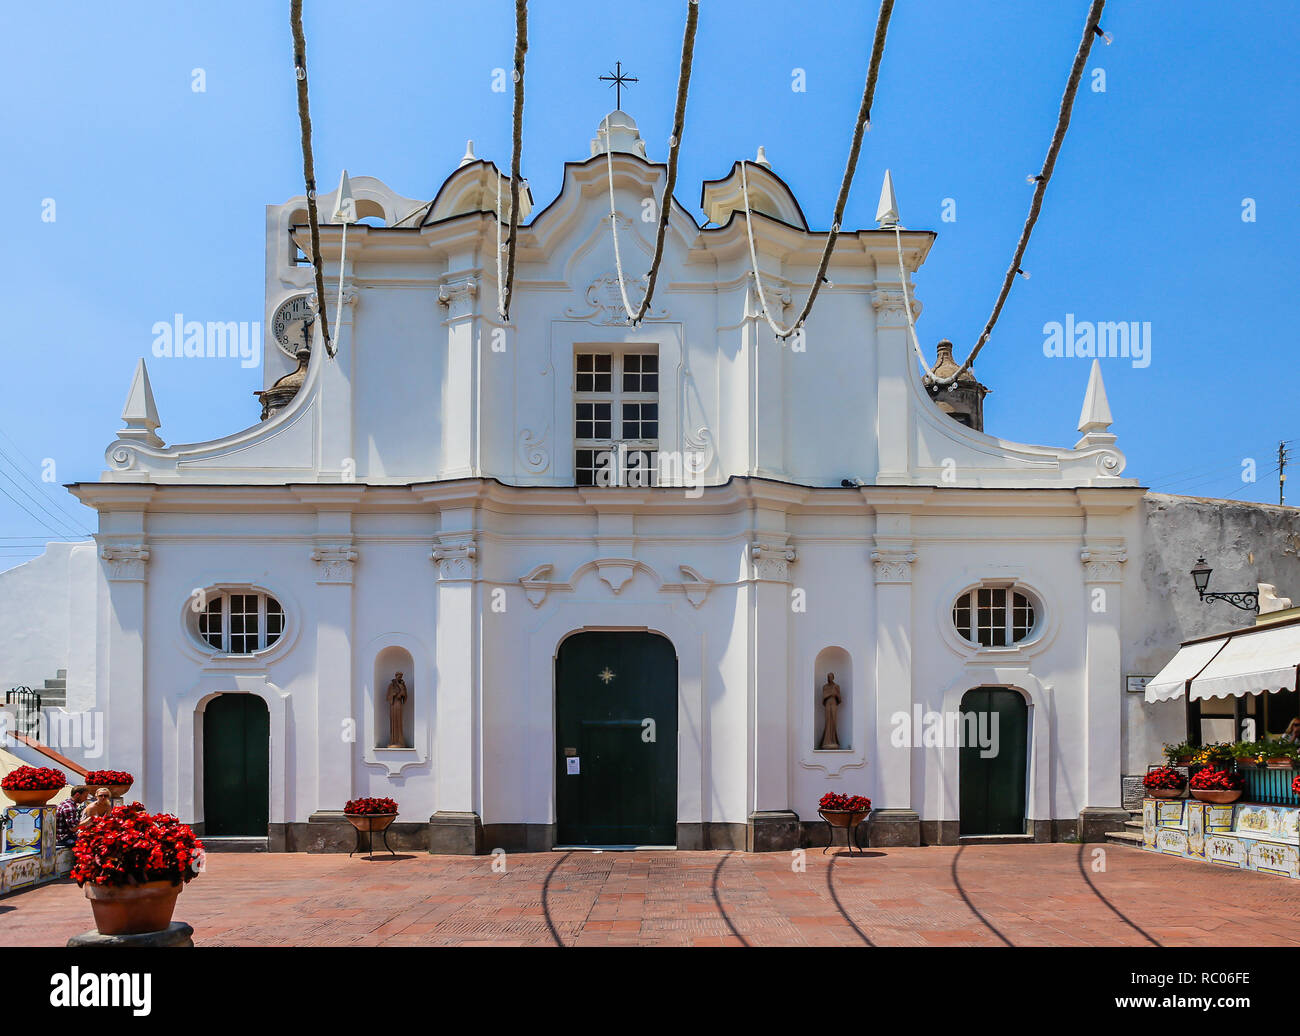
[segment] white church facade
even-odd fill
[[[911,348],[893,230],[843,232],[804,335],[783,342],[768,329],[753,277],[739,165],[703,187],[704,228],[675,202],[653,306],[635,328],[624,319],[612,247],[608,176],[612,175],[624,269],[647,269],[654,240],[641,203],[661,194],[665,168],[649,160],[632,119],[616,112],[583,161],[567,164],[559,196],[539,212],[522,198],[518,269],[509,324],[498,319],[499,170],[468,155],[426,207],[367,177],[351,181],[364,223],[348,227],[335,355],[315,344],[297,367],[313,273],[302,261],[304,198],[267,208],[265,419],[218,441],[166,446],[142,364],[101,479],[70,488],[99,514],[91,628],[93,666],[68,706],[105,712],[108,765],[136,773],[135,795],[214,836],[265,835],[271,849],[327,849],[351,839],[338,811],[361,795],[398,799],[401,837],[438,853],[633,845],[774,850],[806,845],[825,791],[870,796],[872,844],[952,843],[962,836],[1097,837],[1121,822],[1121,775],[1140,770],[1153,736],[1182,737],[1180,714],[1137,734],[1125,676],[1158,669],[1149,634],[1148,493],[1124,473],[1098,371],[1089,383],[1075,447],[1010,443],[952,418],[928,394]],[[761,287],[776,319],[789,321],[803,300],[825,241],[772,168],[746,166]],[[321,226],[326,285],[338,286],[343,227]],[[901,238],[908,275],[922,265],[935,235],[907,229]],[[829,737],[824,695],[832,676],[840,698]],[[1061,364],[1081,400],[1086,368]],[[996,753],[970,738],[996,732]],[[389,702],[398,672],[406,695]]]

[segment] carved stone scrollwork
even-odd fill
[[[550,453],[546,447],[549,431],[549,424],[540,435],[535,435],[531,429],[525,428],[520,431],[517,438],[518,456],[524,467],[531,473],[542,473],[549,469],[551,461]]]
[[[106,460],[112,469],[118,471],[125,471],[130,470],[136,466],[138,459],[138,454],[135,446],[121,443],[113,443],[106,452]]]
[[[1089,583],[1110,582],[1121,582],[1123,577],[1121,566],[1127,561],[1127,550],[1122,547],[1084,547],[1079,554],[1084,567],[1085,581]]]
[[[100,548],[100,558],[106,562],[107,578],[112,581],[144,581],[146,566],[150,558],[150,548],[144,543],[128,544],[106,545]]]
[[[461,281],[440,285],[438,293],[438,302],[447,309],[449,318],[458,318],[470,314],[473,310],[478,291],[478,282],[472,278]]]
[[[787,581],[789,577],[789,565],[797,560],[797,551],[788,545],[753,542],[750,548],[750,554],[753,565],[754,578],[762,580],[779,581]]]
[[[320,544],[311,552],[311,560],[317,564],[316,583],[321,584],[350,584],[353,580],[353,568],[360,554],[349,543]]]
[[[438,569],[438,577],[441,581],[470,580],[474,577],[477,553],[476,540],[471,536],[460,535],[440,539],[439,544],[432,552],[430,556]]]
[[[875,583],[911,583],[911,566],[918,556],[916,552],[911,550],[885,549],[872,550],[870,557],[874,566]]]
[[[577,319],[584,319],[603,325],[624,325],[628,323],[628,317],[623,302],[616,271],[609,271],[595,279],[585,291],[585,306],[566,307],[566,316]],[[637,278],[625,275],[624,281],[630,305],[635,309],[640,303],[648,286],[648,275]],[[645,316],[645,320],[663,320],[669,315],[666,307],[657,306],[652,303]]]
[[[876,327],[907,327],[906,302],[902,289],[878,289],[872,293],[871,301],[876,314]],[[915,301],[913,300],[914,317],[919,315]]]

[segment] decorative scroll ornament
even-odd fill
[[[617,275],[613,270],[595,279],[585,291],[586,307],[567,307],[566,316],[577,319],[583,319],[604,325],[626,325],[628,321],[622,299]],[[655,307],[653,303],[643,319],[665,319],[668,315],[667,307]],[[640,287],[642,298],[648,285],[648,276],[643,276],[629,282]]]
[[[478,282],[472,278],[464,280],[440,285],[438,292],[438,302],[447,309],[449,318],[464,317],[473,311],[478,291]]]
[[[539,608],[555,584],[550,578],[554,571],[554,566],[550,564],[541,564],[518,580],[521,585],[530,604],[535,608]]]
[[[434,549],[429,557],[437,565],[439,572],[439,579],[444,581],[473,579],[477,554],[476,542],[473,537],[463,536],[450,536],[440,539],[439,546]]]
[[[753,542],[750,548],[750,553],[753,564],[755,578],[763,580],[786,581],[789,576],[789,565],[797,560],[797,551],[788,545]]]
[[[353,568],[360,554],[348,543],[319,544],[311,553],[311,560],[317,564],[317,572],[316,583],[321,584],[350,584],[353,580]]]
[[[1122,566],[1127,560],[1127,551],[1122,547],[1084,547],[1079,554],[1085,571],[1085,581],[1090,583],[1101,582],[1122,582]]]
[[[877,327],[907,326],[907,303],[903,290],[878,289],[872,293],[872,306],[876,313]],[[919,307],[914,303],[914,314],[919,316]]]
[[[871,552],[870,557],[874,565],[875,583],[911,583],[911,565],[919,555],[911,550],[889,549],[876,549]]]
[[[106,562],[107,578],[113,581],[144,581],[146,566],[150,558],[150,548],[143,543],[128,544],[104,545],[100,551],[100,558]]]
[[[522,465],[531,473],[542,473],[549,469],[551,461],[550,453],[546,446],[549,433],[549,424],[539,436],[535,436],[531,429],[525,428],[520,431],[517,438],[518,456]]]

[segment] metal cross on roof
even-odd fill
[[[616,90],[616,108],[621,111],[621,90],[624,85],[639,82],[638,78],[624,75],[621,70],[621,60],[616,65],[616,72],[597,77],[601,81],[608,81]]]

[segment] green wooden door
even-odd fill
[[[556,661],[556,760],[557,844],[602,846],[671,845],[676,843],[677,769],[677,661],[671,642],[658,635],[641,632],[583,632],[570,637],[562,643]]]
[[[1004,688],[978,688],[967,691],[962,700],[962,732],[977,730],[983,734],[976,737],[966,736],[960,749],[960,831],[961,835],[1026,834],[1027,726],[1027,705],[1020,693]],[[983,740],[996,744],[996,753],[984,758],[987,749],[972,741]],[[965,717],[975,714],[976,727]]]
[[[269,815],[269,713],[261,698],[252,694],[231,693],[220,695],[208,704],[203,714],[204,746],[204,833],[210,835],[267,836]]]

